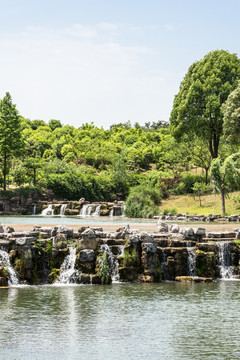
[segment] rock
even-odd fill
[[[155,242],[154,238],[152,237],[154,236],[152,236],[146,232],[141,232],[139,235],[139,237],[140,241],[144,243]]]
[[[99,238],[97,238],[95,233],[92,229],[88,228],[83,232],[81,233],[82,239],[80,242],[82,249],[87,249],[96,250],[98,246],[99,240]]]
[[[158,223],[157,230],[158,232],[163,233],[167,233],[168,231],[168,224],[164,222],[159,221]]]
[[[230,239],[235,239],[236,237],[236,233],[234,232],[225,231],[223,232],[208,232],[207,237],[210,238],[214,238],[219,239],[217,238],[227,239],[225,238]]]
[[[15,231],[13,227],[8,227],[10,226],[7,227],[5,232],[8,233],[13,233]]]
[[[8,279],[5,277],[0,277],[0,287],[7,287],[8,285]]]
[[[4,233],[4,229],[2,225],[0,223],[0,233]]]
[[[170,232],[173,233],[179,233],[179,229],[180,230],[178,225],[176,224],[172,224],[170,227]]]
[[[183,239],[188,239],[192,237],[193,237],[194,233],[193,229],[191,228],[182,228],[181,230],[180,228],[179,234],[183,235]]]
[[[55,237],[57,234],[57,227],[53,227],[52,231],[51,232],[51,237]]]
[[[28,246],[32,244],[36,239],[35,237],[20,237],[22,238],[17,238],[16,241],[16,245],[25,246],[23,245],[28,245]]]
[[[53,247],[59,247],[57,246],[61,243],[67,243],[67,236],[65,234],[57,233],[58,234],[54,237],[53,238]]]
[[[200,250],[204,252],[215,252],[213,253],[218,254],[219,252],[219,248],[216,242],[202,242],[204,243],[199,243],[197,244],[198,250]]]
[[[71,239],[73,236],[73,229],[65,226],[58,226],[57,229],[57,233],[59,233],[63,234],[67,236],[67,239]]]
[[[205,277],[189,276],[177,276],[175,279],[175,281],[182,282],[211,282],[214,280],[210,277],[211,278]]]
[[[89,249],[84,249],[86,250],[81,250],[80,253],[79,258],[80,262],[84,263],[89,262],[93,262],[95,258],[95,255],[93,250]]]
[[[205,237],[206,236],[206,232],[205,228],[195,228],[194,230],[194,234],[201,237]]]
[[[119,270],[119,276],[121,281],[126,282],[134,282],[138,280],[138,273],[137,269],[130,267],[120,267]]]

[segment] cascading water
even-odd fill
[[[90,216],[92,212],[93,208],[94,205],[90,204],[86,204],[85,206],[84,204],[80,211],[79,216]]]
[[[190,245],[192,244],[187,243],[188,259],[188,276],[195,276],[196,274],[196,247],[191,247]]]
[[[54,215],[54,210],[52,206],[52,204],[49,204],[47,208],[43,210],[42,211],[41,215],[46,216],[50,216]]]
[[[10,262],[9,256],[7,252],[2,250],[0,250],[0,263],[8,272],[8,285],[11,286],[15,286],[19,284],[19,281],[17,275]]]
[[[110,211],[109,215],[110,217],[117,216],[123,216],[124,210],[124,205],[114,205]]]
[[[76,257],[76,248],[74,247],[69,247],[69,255],[66,256],[62,264],[60,269],[60,273],[58,279],[56,283],[65,284],[75,283],[78,275],[79,275],[78,271],[75,269]]]
[[[60,216],[64,216],[65,215],[65,211],[67,206],[67,204],[62,204],[60,210]]]
[[[102,253],[106,253],[107,257],[110,267],[110,272],[111,278],[113,283],[119,282],[120,278],[119,277],[119,273],[118,271],[119,265],[116,255],[115,257],[111,250],[107,244],[103,244],[101,247],[101,251]],[[124,246],[119,246],[120,250],[120,254],[117,256],[123,256],[124,250]]]
[[[97,205],[97,206],[93,214],[91,215],[96,216],[100,216],[101,206],[101,204]]]
[[[33,205],[32,215],[36,215],[36,210],[37,206],[35,205]]]
[[[229,242],[218,242],[219,252],[220,273],[222,279],[228,279],[232,278],[234,274],[233,267],[232,265],[231,267],[231,254],[229,246]]]

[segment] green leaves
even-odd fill
[[[195,63],[190,67],[181,84],[179,92],[175,97],[173,108],[170,119],[171,124],[170,128],[173,135],[176,139],[181,140],[185,135],[190,139],[194,135],[208,142],[208,147],[213,159],[218,156],[218,152],[219,140],[222,134],[223,118],[221,110],[221,106],[226,100],[230,92],[236,88],[238,79],[240,78],[240,61],[235,54],[230,54],[226,51],[222,50],[216,50],[208,54],[201,60]]]

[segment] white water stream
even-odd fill
[[[76,257],[76,248],[74,247],[69,247],[69,255],[66,256],[62,264],[60,269],[60,273],[57,281],[56,282],[56,283],[65,284],[75,283],[78,275],[78,271],[75,269]]]
[[[229,243],[227,242],[218,242],[219,252],[220,272],[221,278],[224,279],[229,279],[233,278],[234,272],[233,266],[231,266],[231,253],[229,247]]]
[[[17,275],[10,262],[9,255],[6,251],[0,250],[0,263],[8,272],[8,285],[11,286],[15,286],[19,284],[19,281]]]
[[[196,247],[192,247],[188,244],[187,243],[188,259],[188,275],[191,276],[195,276],[196,274]]]
[[[124,246],[122,245],[119,246],[120,250],[120,254],[116,256],[113,253],[107,244],[103,244],[101,247],[101,249],[102,253],[106,253],[107,257],[110,267],[110,271],[112,282],[113,283],[117,283],[120,281],[118,269],[119,268],[119,264],[117,258],[119,256],[123,256],[124,250]]]

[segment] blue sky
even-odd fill
[[[240,24],[239,19],[240,1],[236,0],[167,0],[127,0],[40,0],[1,0],[0,15],[0,98],[9,91],[22,116],[32,119],[42,119],[46,121],[54,118],[77,127],[84,123],[93,121],[96,125],[107,128],[114,123],[130,121],[142,124],[148,121],[169,120],[174,96],[178,91],[180,83],[191,64],[200,59],[211,50],[223,49],[240,56]]]

